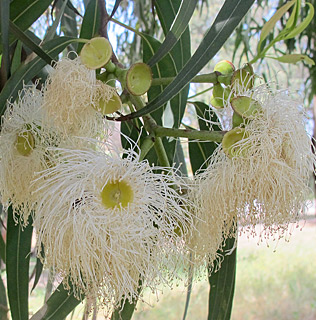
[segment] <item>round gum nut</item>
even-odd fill
[[[262,107],[260,103],[257,101],[249,97],[245,96],[237,96],[231,100],[231,105],[235,112],[239,114],[242,117],[247,119],[252,118],[257,114],[257,113],[262,111]]]
[[[242,88],[247,91],[251,89],[254,85],[253,69],[251,65],[247,64],[244,68],[236,70],[233,74],[232,78],[231,79],[231,86],[234,91],[237,87]]]
[[[121,108],[122,104],[121,100],[119,96],[115,91],[111,97],[106,103],[105,100],[101,98],[99,101],[98,105],[93,105],[94,108],[103,115],[106,115],[111,114],[117,111]]]
[[[235,71],[235,67],[234,67],[233,63],[227,60],[221,60],[215,65],[214,70],[215,71],[217,71],[224,75],[226,75],[231,73]]]
[[[109,62],[112,55],[112,48],[110,42],[106,38],[102,37],[97,37],[90,40],[83,47],[80,53],[81,60],[84,65],[88,68],[93,70],[98,69],[104,66]]]
[[[126,86],[128,90],[132,95],[139,96],[144,94],[148,91],[151,86],[152,78],[152,73],[151,69],[147,64],[143,63],[137,63],[133,65],[132,65],[127,72],[126,79]]]
[[[245,130],[245,128],[237,127],[236,127],[225,134],[222,141],[222,146],[224,151],[229,158],[231,158],[245,155],[247,148],[247,146],[243,145],[236,146],[235,144],[242,140],[247,138],[248,136]]]
[[[31,154],[35,146],[35,142],[34,137],[31,132],[27,131],[22,131],[24,132],[20,132],[17,136],[15,143],[16,148],[19,154],[23,156],[27,156]]]

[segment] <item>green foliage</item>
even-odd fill
[[[131,140],[137,142],[142,156],[151,164],[157,164],[168,167],[171,163],[182,164],[181,171],[187,176],[187,166],[195,174],[207,167],[209,158],[213,153],[222,137],[222,132],[218,117],[212,113],[207,113],[209,106],[201,101],[190,101],[195,109],[197,128],[192,128],[182,124],[188,102],[190,84],[195,77],[219,51],[238,27],[239,33],[236,38],[235,47],[247,42],[241,35],[242,31],[240,23],[255,0],[226,0],[222,5],[215,19],[192,57],[189,22],[199,6],[199,1],[175,0],[158,0],[152,3],[159,20],[151,17],[152,23],[148,24],[148,2],[133,1],[134,9],[143,9],[134,14],[137,18],[146,12],[147,17],[139,18],[133,27],[128,23],[135,20],[131,14],[122,13],[125,3],[117,0],[110,16],[105,10],[103,1],[97,0],[84,1],[85,11],[82,15],[82,23],[74,1],[54,1],[54,8],[51,8],[52,0],[15,0],[1,2],[1,74],[0,115],[4,114],[8,101],[15,101],[24,84],[35,84],[40,87],[45,82],[45,68],[72,50],[79,54],[87,40],[100,35],[104,36],[108,31],[108,23],[112,16],[121,10],[122,21],[112,20],[134,34],[134,39],[125,45],[132,51],[126,53],[131,66],[133,62],[131,57],[140,57],[150,66],[156,84],[148,90],[146,103],[139,97],[134,96],[126,91],[122,80],[121,98],[126,107],[121,113],[114,114],[121,122],[122,146],[128,150]],[[21,227],[10,206],[7,211],[7,233],[5,241],[0,235],[0,256],[5,266],[7,277],[6,286],[0,278],[0,304],[6,306],[8,298],[12,320],[29,320],[29,274],[33,228],[31,219],[26,227]],[[314,9],[310,2],[306,4],[308,10],[304,19],[299,23],[301,3],[293,0],[282,6],[261,30],[256,56],[253,61],[264,58],[268,50],[279,41],[287,41],[306,31],[313,18]],[[232,254],[224,257],[221,267],[218,272],[210,276],[209,319],[229,319],[231,313],[235,281],[236,249]],[[69,279],[67,289],[64,284],[60,284],[49,298],[31,319],[36,320],[62,320],[79,305],[85,296],[75,297],[75,289]],[[114,49],[111,64],[97,70],[98,78],[105,82],[121,80],[118,74],[125,72],[121,62],[124,46]],[[112,320],[121,319],[128,320],[132,318],[137,301],[130,303],[122,300],[122,310],[113,313]],[[282,62],[294,63],[298,61],[312,62],[305,54],[284,54],[280,57],[271,57]],[[51,9],[53,22],[46,24],[45,35],[42,40],[31,31],[40,26],[39,21],[49,15]],[[271,34],[278,23],[290,8],[292,12],[285,26],[274,39]],[[40,259],[36,257],[35,277],[31,292],[39,284],[43,271],[43,265]],[[189,137],[189,160],[187,159],[180,142],[175,137]],[[216,83],[222,79],[219,71],[211,74],[206,82]],[[224,250],[231,249],[235,239],[228,239]],[[141,53],[135,49],[140,41],[142,44]],[[203,141],[195,139],[197,133],[202,135]],[[163,77],[170,80],[166,86]],[[219,133],[215,139],[211,132]],[[211,131],[207,122],[213,123]],[[178,134],[172,135],[169,129]],[[139,291],[143,290],[140,283]],[[157,129],[161,129],[159,136]]]

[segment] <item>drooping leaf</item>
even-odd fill
[[[285,36],[285,40],[288,39],[293,38],[301,33],[305,30],[312,20],[314,16],[314,8],[312,4],[310,3],[306,3],[309,7],[308,15],[307,15],[303,21],[290,32]]]
[[[12,74],[17,70],[21,63],[22,46],[22,42],[19,40],[18,40],[15,48],[14,53],[11,64],[11,74]]]
[[[0,3],[0,7],[1,29],[1,42],[3,50],[2,55],[1,63],[2,67],[2,79],[1,79],[3,82],[8,78],[10,69],[10,62],[9,41],[9,22],[10,8],[9,1],[1,1]]]
[[[276,57],[268,56],[268,58],[271,58],[279,61],[283,63],[290,63],[294,64],[300,61],[304,61],[306,63],[310,65],[315,65],[315,61],[306,55],[302,54],[286,54],[280,57]]]
[[[10,20],[16,25],[23,31],[27,30],[43,13],[48,7],[51,4],[52,0],[13,0],[10,4]],[[12,34],[9,38],[10,45],[16,38]],[[0,48],[0,54],[2,51],[2,45]],[[2,2],[8,2],[7,0]]]
[[[286,23],[285,28],[288,29],[292,29],[296,24],[299,16],[301,5],[301,0],[296,0],[295,5],[291,14],[287,22]]]
[[[90,1],[86,9],[81,27],[80,36],[80,38],[85,39],[90,39],[98,34],[98,32],[100,25],[101,20],[100,15],[100,11],[98,8],[98,0],[90,0]],[[80,43],[79,42],[77,51],[79,54],[82,48],[84,44]]]
[[[48,28],[43,41],[45,44],[45,42],[50,40],[53,39],[56,33],[56,30],[60,23],[61,19],[64,14],[65,9],[68,2],[68,0],[64,0],[59,8],[58,12],[52,25],[48,27]]]
[[[51,57],[39,46],[24,32],[11,21],[10,22],[10,29],[13,34],[20,40],[30,49],[46,62],[47,64],[51,64],[53,58]]]
[[[117,10],[122,0],[116,0],[111,13],[109,18],[111,19],[113,17]]]
[[[0,257],[5,264],[6,262],[6,243],[5,243],[3,238],[1,234],[0,235]]]
[[[31,291],[32,292],[34,290],[38,283],[42,273],[43,267],[43,265],[40,259],[38,258],[36,258],[35,272],[35,276],[33,285]],[[43,245],[42,246],[42,250],[43,250],[44,250]],[[41,251],[43,252],[44,252],[44,251]]]
[[[27,83],[33,79],[41,70],[47,63],[38,57],[26,64],[22,64],[10,78],[7,82],[0,95],[0,116],[4,113],[6,106],[7,99],[11,98],[14,102],[18,92],[23,86],[23,82]],[[65,37],[58,37],[60,38],[53,39],[43,45],[43,49],[46,53],[54,58],[68,45],[73,42],[78,40],[73,38]]]
[[[20,225],[15,223],[13,216],[13,211],[11,205],[8,209],[7,226],[6,257],[7,290],[12,320],[28,320],[28,298],[29,276],[29,267],[32,233],[33,229],[31,219],[29,219],[28,225],[23,230]]]
[[[209,274],[209,283],[210,287],[209,298],[209,305],[208,320],[230,320],[231,316],[232,306],[235,286],[236,272],[236,259],[237,249],[235,248],[233,249],[236,239],[232,238],[227,240],[223,250],[218,252],[223,255],[223,260],[220,269],[216,272]],[[216,261],[215,266],[215,271],[218,266]],[[228,251],[231,254],[227,255]]]
[[[3,320],[8,320],[8,311],[9,311],[8,307],[6,291],[6,288],[3,281],[2,277],[0,277],[0,319]]]
[[[209,61],[218,51],[229,37],[254,2],[254,0],[240,0],[236,1],[230,0],[226,0],[216,18],[213,24],[209,30],[198,48],[192,57],[174,79],[158,97],[151,101],[142,109],[134,113],[119,118],[121,121],[145,115],[156,110],[173,97],[185,86],[189,83],[192,79]]]
[[[72,284],[69,282],[70,291],[66,290],[62,284],[59,285],[43,306],[32,316],[30,320],[59,320],[63,319],[82,301],[84,297],[82,295],[82,300],[78,300],[73,293]]]
[[[293,1],[290,1],[285,4],[275,12],[275,14],[271,17],[269,21],[266,22],[261,31],[260,36],[259,42],[257,47],[258,55],[261,51],[261,45],[262,43],[267,37],[273,29],[282,16],[294,5],[296,1],[295,0],[291,0]]]
[[[172,49],[186,29],[196,7],[198,0],[183,0],[177,15],[176,16],[171,28],[168,32],[163,42],[159,48],[147,63],[151,66],[153,66],[159,61]]]
[[[205,169],[207,165],[206,161],[212,154],[217,147],[217,143],[213,142],[189,141],[189,151],[190,161],[193,173],[200,169]],[[220,122],[215,113],[210,113],[208,105],[202,102],[197,101],[193,102],[196,112],[198,118],[199,128],[201,130],[211,130],[207,123],[207,121],[213,122],[212,130],[219,131],[221,130],[219,126],[215,124]],[[202,120],[205,119],[206,121]]]

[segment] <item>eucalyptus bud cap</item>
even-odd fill
[[[126,77],[126,86],[129,92],[135,96],[139,96],[144,94],[148,91],[151,86],[152,78],[152,73],[151,69],[147,64],[143,63],[137,63],[133,65],[132,65],[127,72]]]
[[[235,67],[234,67],[233,63],[227,60],[221,60],[215,65],[214,70],[215,71],[217,71],[224,75],[226,75],[231,73],[235,71]]]
[[[84,65],[89,69],[94,69],[92,70],[98,69],[104,66],[109,62],[112,55],[112,48],[110,42],[106,38],[102,37],[96,37],[88,41],[83,47],[80,53],[81,60]]]

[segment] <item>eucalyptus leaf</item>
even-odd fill
[[[268,22],[266,22],[261,31],[260,36],[259,42],[257,47],[257,51],[259,55],[262,50],[261,45],[263,42],[267,37],[271,31],[272,31],[276,24],[287,11],[294,5],[296,1],[295,0],[291,0],[293,1],[290,1],[285,4],[275,12],[275,14],[270,18]]]
[[[302,54],[285,54],[284,56],[278,57],[267,56],[267,58],[271,58],[283,63],[290,63],[294,64],[298,62],[303,61],[308,64],[312,66],[315,65],[315,61],[306,55]]]
[[[231,0],[226,0],[216,18],[213,24],[205,36],[199,47],[189,61],[185,65],[183,68],[161,94],[147,104],[143,109],[128,115],[119,118],[120,121],[142,116],[158,109],[169,100],[172,98],[191,81],[196,74],[201,70],[218,51],[226,41],[254,2],[254,0],[239,0],[235,1]]]
[[[286,35],[284,39],[286,40],[287,39],[293,38],[301,33],[305,30],[312,20],[314,16],[314,8],[312,4],[310,3],[306,3],[309,7],[308,15],[307,15],[303,21],[290,32]]]
[[[101,21],[100,15],[100,11],[98,8],[98,0],[90,0],[90,1],[86,9],[81,27],[80,36],[80,38],[85,39],[90,39],[96,36],[98,33]],[[83,45],[82,43],[78,43],[77,53],[80,53],[81,49],[82,49]]]
[[[2,75],[2,82],[6,80],[8,78],[10,69],[10,62],[9,41],[9,22],[10,10],[9,1],[1,1],[0,4],[1,29],[1,41],[3,50],[2,54],[1,65],[1,71],[5,73],[3,74]]]
[[[155,65],[159,61],[172,49],[188,26],[188,24],[193,14],[197,4],[198,0],[183,0],[180,8],[170,30],[168,32],[163,42],[159,48],[147,63],[151,66]]]
[[[27,226],[23,228],[14,221],[12,206],[8,207],[7,228],[6,255],[6,265],[7,283],[8,299],[9,301],[12,320],[29,320],[28,311],[28,299],[29,277],[29,266],[32,234],[33,230],[31,218],[29,220]]]

